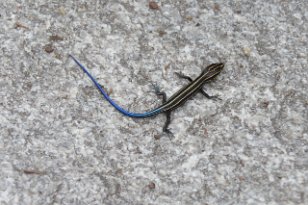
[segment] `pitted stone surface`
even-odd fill
[[[195,205],[256,204],[308,204],[308,198],[308,55],[308,12],[307,0],[207,1],[200,0],[178,1],[155,1],[160,9],[149,9],[149,1],[86,1],[82,0],[70,1],[2,1],[0,8],[0,163],[0,205],[25,204],[41,205],[46,204],[191,204]],[[187,82],[178,78],[173,72],[182,72],[195,78],[207,65],[217,62],[225,62],[225,70],[204,88],[209,94],[219,94],[223,101],[210,101],[199,94],[173,113],[170,127],[173,133],[172,137],[162,133],[164,115],[146,119],[133,119],[122,116],[103,99],[90,81],[67,55],[73,54],[93,73],[115,101],[128,110],[142,112],[159,105],[162,101],[155,96],[151,84],[156,82],[170,96]]]

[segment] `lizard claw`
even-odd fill
[[[158,85],[156,84],[158,83],[151,83],[153,88],[155,92],[155,93],[159,93],[160,91],[160,89]]]
[[[215,96],[210,96],[210,99],[215,100],[213,101],[222,100],[219,96],[220,95],[213,95]]]
[[[167,128],[163,128],[163,132],[164,132],[169,135],[169,134],[172,135],[174,134],[169,130],[171,129]]]

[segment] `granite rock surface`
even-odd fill
[[[101,204],[120,205],[124,204],[139,205],[173,204],[212,205],[243,204],[300,205],[308,204],[308,29],[308,0],[217,0],[157,1],[149,5],[149,1],[117,0],[70,1],[22,0],[2,1],[0,8],[0,192],[0,205],[22,205],[69,204],[88,205]],[[173,72],[181,72],[194,78],[210,63],[225,62],[224,71],[214,80],[204,86],[204,90],[213,95],[220,94],[221,101],[209,100],[198,94],[183,106],[172,113],[171,136],[162,132],[165,115],[144,119],[134,119],[123,116],[105,101],[87,77],[67,55],[73,54],[89,69],[116,102],[130,111],[142,112],[160,105],[161,101],[155,96],[151,84],[156,83],[170,96],[188,82],[178,78]]]

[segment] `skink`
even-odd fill
[[[129,117],[136,118],[144,118],[154,116],[161,113],[166,113],[167,119],[162,131],[170,133],[168,127],[170,123],[170,112],[175,109],[182,105],[190,98],[198,92],[200,92],[205,96],[210,99],[220,99],[216,96],[211,96],[206,93],[202,88],[203,84],[217,76],[222,70],[225,64],[221,63],[212,64],[205,68],[199,76],[193,81],[191,78],[180,73],[175,73],[180,77],[186,79],[191,82],[185,86],[178,91],[168,99],[167,98],[165,93],[160,91],[156,85],[155,87],[155,91],[157,95],[163,96],[163,103],[162,105],[147,112],[141,113],[135,113],[124,109],[112,100],[107,93],[97,81],[90,73],[85,66],[82,65],[74,56],[70,55],[70,56],[76,63],[87,75],[92,81],[107,101],[117,110],[124,115]]]

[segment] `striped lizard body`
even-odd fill
[[[76,63],[87,75],[92,81],[97,88],[108,102],[117,110],[124,115],[135,118],[144,118],[154,116],[161,113],[166,113],[167,117],[167,120],[164,126],[163,131],[170,132],[168,128],[170,121],[170,112],[175,109],[182,105],[189,99],[194,95],[199,92],[208,98],[213,99],[220,99],[216,96],[209,96],[201,87],[208,81],[212,79],[216,76],[223,70],[224,64],[220,63],[212,64],[205,68],[199,76],[194,80],[189,77],[179,73],[175,73],[180,77],[186,79],[191,82],[185,86],[178,91],[167,100],[165,92],[160,92],[158,87],[156,85],[155,90],[157,95],[163,95],[163,103],[162,105],[147,112],[141,113],[135,113],[124,109],[112,100],[107,93],[97,81],[90,73],[85,66],[82,65],[74,56],[70,55],[70,56]]]

